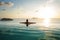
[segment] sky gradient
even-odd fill
[[[27,17],[39,17],[40,18],[40,17],[44,17],[47,16],[47,15],[49,16],[50,15],[51,16],[52,15],[53,16],[54,15],[54,17],[51,17],[51,18],[60,18],[60,0],[0,0],[0,19],[1,17],[11,17],[11,18],[27,18]],[[53,12],[52,12],[54,10],[54,14],[53,14]],[[43,13],[44,11],[46,12],[46,13]],[[45,8],[43,9],[43,8]],[[43,10],[41,11],[41,10]],[[48,13],[46,14],[46,13]],[[48,15],[48,14],[50,14]],[[45,11],[46,10],[46,11]],[[49,10],[49,11],[48,10]],[[48,12],[47,11],[48,11]],[[53,15],[52,14],[53,14]],[[42,15],[42,16],[41,16]]]

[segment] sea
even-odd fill
[[[50,18],[49,22],[47,19],[28,19],[30,23],[31,22],[36,22],[36,24],[32,24],[27,27],[25,24],[21,24],[20,22],[25,22],[27,20],[23,18],[16,18],[14,19],[12,20],[14,21],[0,21],[0,40],[60,40],[60,18]],[[44,24],[44,20],[46,20],[46,22]],[[46,24],[46,25],[45,26],[45,24]]]

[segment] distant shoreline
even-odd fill
[[[13,19],[9,18],[1,18],[0,21],[13,21]]]

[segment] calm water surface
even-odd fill
[[[24,23],[25,19],[14,19],[14,21],[0,21],[0,40],[60,40],[60,19],[58,19],[54,18],[56,19],[51,19],[49,24],[48,21],[46,25],[50,25],[47,27],[44,25],[42,24],[44,24],[43,21],[44,20],[38,19],[40,20],[34,19],[29,19],[29,21],[33,21],[37,23],[35,24],[29,25],[29,27],[27,27],[23,24],[18,23],[23,21]]]

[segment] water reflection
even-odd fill
[[[49,18],[45,18],[43,22],[43,24],[45,27],[49,27],[50,25],[50,19]]]
[[[48,18],[44,19],[42,23],[42,27],[39,28],[39,29],[44,31],[45,33],[46,34],[44,39],[41,40],[59,40],[60,38],[60,26],[59,28],[60,24],[60,20],[56,19],[52,20],[53,19],[46,19]],[[57,22],[57,20],[58,20],[58,21]],[[40,23],[40,25],[41,25],[41,24]]]

